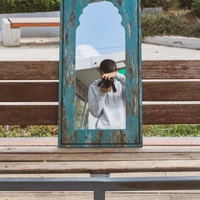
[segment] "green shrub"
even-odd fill
[[[176,9],[178,8],[180,3],[179,4],[179,0],[142,0],[142,7],[162,7],[164,11],[165,10],[166,11],[170,9]]]
[[[200,18],[200,0],[193,0],[192,3],[192,10],[198,18],[199,16]]]
[[[143,37],[148,36],[159,36],[168,35],[191,37],[200,37],[200,23],[198,22],[191,22],[191,20],[187,20],[186,18],[182,17],[175,13],[163,13],[165,14],[149,15],[144,15],[142,18],[142,31]]]
[[[1,14],[6,13],[24,13],[39,12],[58,11],[60,10],[60,0],[22,0],[1,0],[0,12]]]

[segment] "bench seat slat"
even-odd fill
[[[42,162],[46,161],[48,162],[52,162],[81,161],[147,161],[178,160],[200,160],[200,154],[198,153],[164,153],[158,152],[160,153],[100,153],[85,153],[75,154],[77,153],[71,154],[58,154],[54,153],[54,154],[19,154],[21,153],[15,154],[1,154],[0,157],[0,162],[31,162]]]
[[[9,20],[11,24],[11,28],[29,27],[42,26],[60,26],[60,19],[59,17],[51,18],[53,17],[45,18],[41,18],[37,17],[39,18],[11,18],[7,19]]]
[[[3,125],[58,125],[58,106],[56,105],[26,105],[0,105],[0,124]],[[143,124],[199,124],[200,120],[200,104],[173,104],[161,105],[143,105]]]
[[[170,172],[193,171],[200,171],[200,160],[190,160],[189,162],[181,161],[176,161],[166,160],[164,161],[111,161],[107,162],[103,161],[83,162],[31,162],[31,164],[26,162],[0,162],[0,174],[9,174],[14,173],[12,174],[43,173],[99,173],[117,173],[124,172],[122,173],[131,172]]]
[[[140,153],[140,154],[147,153],[186,153],[200,153],[200,149],[199,147],[200,143],[200,139],[197,137],[193,138],[193,137],[172,138],[164,137],[153,138],[145,137],[143,138],[144,144],[143,148],[104,148],[106,149],[100,148],[83,148],[85,149],[79,148],[57,148],[57,137],[53,138],[0,138],[0,154],[58,154],[65,154],[80,154],[78,155],[85,154],[103,154],[105,155],[111,153],[115,154],[122,153],[129,153],[133,154]],[[156,145],[152,142],[153,146],[147,146],[145,141],[150,141],[158,141],[160,144],[160,146]],[[54,140],[55,142],[48,147],[48,140]],[[163,146],[162,142],[167,145],[169,146]],[[43,142],[43,145],[41,146],[40,142]],[[191,143],[191,146],[187,145]],[[45,147],[44,145],[45,142]]]

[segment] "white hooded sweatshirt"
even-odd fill
[[[96,80],[89,86],[88,97],[89,112],[96,118],[98,118],[96,124],[96,129],[125,129],[126,127],[126,115],[125,111],[126,103],[125,86],[126,82],[126,78],[124,75],[117,72],[116,74],[116,78],[114,83],[117,90],[114,94],[112,90],[110,91],[112,92],[104,93],[103,93],[98,85],[98,84],[101,80],[102,79]]]

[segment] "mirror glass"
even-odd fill
[[[97,118],[92,116],[88,109],[88,89],[90,84],[97,80],[101,78],[99,67],[101,62],[106,59],[111,59],[115,61],[117,65],[118,72],[125,75],[125,62],[124,64],[125,56],[125,31],[123,26],[121,25],[122,19],[121,15],[118,13],[118,9],[110,2],[104,2],[99,2],[91,3],[86,7],[84,9],[82,14],[79,19],[80,24],[77,28],[76,33],[76,97],[76,110],[75,129],[96,129],[96,124]],[[110,94],[113,93],[113,98],[105,100],[109,105],[118,98],[116,94],[111,91]],[[115,129],[107,127],[104,129]],[[125,127],[121,127],[120,129],[125,129]],[[124,122],[126,117],[124,116]],[[114,117],[120,117],[119,115]],[[114,110],[111,112],[115,112]]]

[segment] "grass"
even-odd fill
[[[200,125],[144,125],[143,128],[143,136],[148,137],[199,137],[200,135]],[[15,125],[9,126],[2,126],[1,124],[0,129],[0,137],[7,137],[11,138],[12,137],[57,137],[58,133],[58,127],[56,126],[13,126]]]
[[[147,125],[143,126],[143,135],[146,137],[151,137],[155,136],[160,137],[199,137],[200,135],[200,125],[152,125],[146,126]]]
[[[5,126],[1,125],[0,128],[0,137],[57,137],[58,132],[57,130],[57,126],[21,126],[17,125]]]

